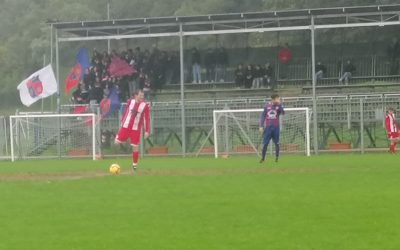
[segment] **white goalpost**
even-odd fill
[[[260,116],[264,109],[246,109],[232,110],[226,109],[224,110],[213,110],[213,117],[214,145],[214,154],[217,159],[220,155],[243,154],[260,154],[262,147],[262,135],[259,131],[260,120]],[[286,153],[301,153],[310,156],[310,115],[309,108],[285,108],[285,115],[280,116],[280,144],[281,152]],[[273,149],[273,144],[271,141],[269,148]]]
[[[10,116],[10,142],[11,160],[22,159],[68,158],[83,157],[89,157],[96,160],[96,153],[99,149],[96,137],[96,114],[25,114]]]

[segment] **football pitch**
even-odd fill
[[[140,169],[136,176],[129,174],[130,158],[108,159],[99,161],[81,160],[0,162],[0,249],[14,250],[25,249],[35,250],[88,249],[98,250],[121,249],[294,249],[400,249],[400,155],[376,154],[357,155],[337,154],[307,157],[301,156],[283,156],[279,163],[268,162],[261,166],[255,157],[233,157],[226,159],[200,158],[146,158],[141,161]],[[107,171],[109,165],[115,162],[122,166],[122,175],[112,177]]]

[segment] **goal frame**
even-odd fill
[[[10,127],[10,141],[11,161],[13,162],[15,161],[14,142],[14,134],[13,127],[18,125],[17,124],[16,122],[13,123],[13,121],[16,121],[21,118],[52,118],[79,117],[88,117],[92,118],[92,123],[91,127],[92,131],[92,160],[96,160],[96,114],[92,113],[86,113],[84,114],[32,114],[14,115],[9,117]]]
[[[217,125],[217,121],[218,123],[217,116],[218,114],[227,113],[232,113],[232,114],[236,113],[257,112],[261,113],[265,110],[263,109],[233,109],[235,110],[227,109],[224,109],[220,110],[214,110],[213,113],[213,120],[214,142],[214,154],[217,159],[219,155],[218,150],[218,146]],[[305,111],[306,117],[306,133],[305,137],[306,147],[306,156],[311,156],[310,143],[310,109],[307,107],[301,107],[297,108],[285,108],[285,112],[288,111]]]

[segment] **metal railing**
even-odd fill
[[[318,96],[317,101],[318,136],[319,150],[335,151],[335,145],[343,145],[350,151],[383,150],[388,144],[383,122],[386,108],[390,106],[400,110],[400,93],[394,94],[346,95]],[[212,111],[219,109],[250,109],[263,107],[266,101],[264,97],[256,98],[185,101],[185,114],[187,146],[185,150],[189,155],[195,154],[204,141],[206,137],[211,131],[213,122]],[[182,155],[181,101],[173,102],[151,102],[151,138],[142,143],[142,151],[144,155],[151,152],[151,148],[168,148],[168,155]],[[125,105],[122,105],[121,112],[113,116],[101,120],[102,135],[106,130],[112,142],[112,136],[118,131],[120,115]],[[283,99],[284,106],[289,108],[304,107],[312,108],[312,97],[287,97]],[[101,150],[104,155],[127,154],[128,152],[118,151],[111,144]],[[208,143],[212,147],[212,139]]]
[[[361,153],[371,150],[375,151],[384,150],[388,145],[384,124],[384,118],[387,107],[392,107],[400,110],[400,92],[390,94],[350,95],[335,95],[317,96],[318,150],[331,152],[339,150],[344,151],[356,151]],[[213,121],[213,111],[223,109],[257,109],[262,108],[267,100],[263,97],[255,98],[185,101],[185,118],[186,126],[184,131],[187,137],[185,152],[189,155],[197,155],[202,144],[209,148],[213,146],[212,136],[208,135],[212,133]],[[147,140],[142,140],[141,147],[142,155],[158,154],[152,149],[165,149],[158,153],[164,155],[166,149],[169,155],[182,155],[181,101],[174,102],[156,102],[150,103],[151,109],[151,137]],[[119,127],[124,103],[119,111],[111,116],[99,118],[96,134],[96,139],[101,145],[101,152],[103,156],[130,155],[129,148],[122,148],[114,146],[112,142]],[[0,159],[9,159],[9,149],[8,120],[4,117],[0,117]],[[284,106],[288,108],[308,107],[312,111],[312,97],[284,97],[283,102]],[[62,105],[62,113],[72,113],[75,105]],[[87,105],[88,111],[95,110],[99,112],[99,107]],[[207,154],[213,154],[212,150],[201,152]],[[311,134],[311,139],[316,135]]]
[[[355,57],[349,55],[344,57],[338,57],[334,58],[330,57],[317,59],[317,62],[320,61],[326,66],[327,70],[322,80],[318,81],[318,85],[327,85],[338,84],[338,80],[343,70],[343,66],[349,58],[357,70],[353,75],[353,83],[355,83],[371,79],[377,79],[378,81],[389,82],[399,79],[399,72],[393,75],[392,68],[392,63],[388,57],[380,55],[359,56]],[[274,78],[279,82],[286,85],[294,85],[292,84],[303,85],[312,80],[312,69],[311,58],[307,57],[299,57],[286,64],[279,63],[276,59],[270,61],[274,68]],[[225,83],[219,83],[218,79],[216,84],[230,86],[227,82],[233,82],[235,78],[234,76],[235,66],[227,66],[226,71]],[[205,89],[212,88],[213,85],[189,84],[191,89]],[[173,84],[166,87],[170,89],[178,89],[179,84]],[[202,75],[204,75],[202,79],[205,79],[205,69],[203,69]],[[186,74],[191,75],[191,71],[187,71]],[[399,67],[396,71],[400,71]],[[188,79],[191,77],[187,77],[184,79]]]

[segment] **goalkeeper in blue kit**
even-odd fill
[[[271,139],[275,145],[275,161],[278,162],[279,155],[280,149],[279,141],[280,133],[280,119],[279,121],[280,115],[284,115],[284,111],[279,95],[275,94],[271,96],[271,101],[265,104],[263,113],[261,114],[260,125],[260,131],[263,135],[263,140],[262,157],[259,163],[264,163],[268,146]]]

